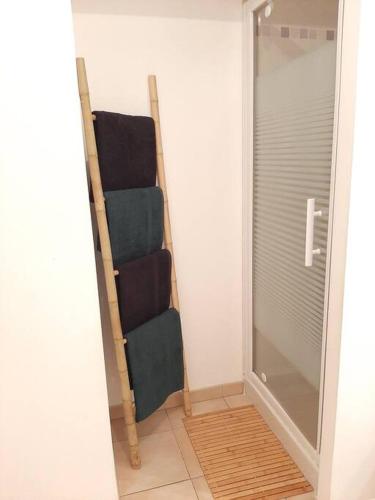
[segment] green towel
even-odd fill
[[[163,236],[163,195],[160,187],[151,187],[113,191],[108,191],[104,192],[107,217],[114,265],[117,266],[134,259],[148,255],[162,248]]]
[[[150,415],[161,406],[169,395],[184,388],[183,349],[180,317],[178,311],[172,308],[131,331],[127,335],[126,351],[129,371],[134,392],[136,408],[136,422],[141,421]]]

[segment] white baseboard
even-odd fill
[[[307,479],[311,484],[316,492],[317,488],[319,461],[319,456],[317,452],[306,439],[277,401],[254,373],[251,373],[245,380],[245,391],[249,396],[272,430],[280,440],[285,448],[299,467]]]

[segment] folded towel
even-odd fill
[[[129,371],[133,387],[136,407],[136,421],[138,422],[146,418],[159,408],[170,394],[182,389],[184,385],[183,350],[180,317],[178,312],[174,309],[170,309],[125,335],[127,339],[126,349]]]
[[[116,267],[128,261],[151,254],[156,251],[161,249],[163,238],[163,195],[161,189],[157,187],[134,189],[105,192],[106,209],[114,266]]]
[[[171,253],[167,250],[163,249],[152,254],[126,263],[118,267],[119,273],[117,280],[118,295],[120,311],[123,333],[128,332],[139,326],[165,311],[169,308],[171,291]]]
[[[101,111],[93,111],[96,117],[94,125],[103,191],[107,191],[155,186],[156,180],[156,151],[155,128],[153,119],[148,117],[131,116]]]

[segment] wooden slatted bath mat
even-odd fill
[[[256,409],[251,405],[239,408],[231,409],[185,418],[184,423],[208,484],[215,499],[230,500],[234,499],[251,500],[259,499],[268,500],[282,499],[312,491],[311,486]]]

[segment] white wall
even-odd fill
[[[1,59],[0,102],[1,109],[0,134],[0,419],[0,498],[6,500],[113,500],[117,498],[107,401],[95,265],[87,190],[75,65],[70,1],[35,0],[10,2],[2,13],[2,26],[0,32]]]
[[[96,14],[113,14],[154,17],[186,18],[205,19],[212,19],[228,21],[241,21],[242,17],[241,1],[235,0],[135,0],[72,0],[73,8],[75,12]]]
[[[86,58],[93,108],[132,114],[149,115],[147,75],[154,72],[158,78],[162,128],[173,236],[184,333],[191,389],[242,380],[241,285],[241,138],[242,128],[241,85],[241,2],[236,0],[230,3],[238,21],[188,18],[192,2],[186,2],[186,18],[180,1],[179,6],[179,17],[162,17],[74,13],[77,54]],[[108,328],[106,328],[105,341],[110,400],[113,405],[120,401]],[[228,11],[228,2],[216,0],[217,8],[225,4]],[[165,5],[165,1],[157,1],[159,7]]]
[[[375,76],[374,65],[369,63],[373,58],[373,49],[375,40],[372,21],[375,15],[375,3],[371,0],[362,0],[360,26],[356,111],[350,213],[349,221],[347,265],[338,392],[337,401],[335,440],[332,468],[331,500],[367,500],[375,497],[375,330],[374,321],[375,243],[374,226],[375,200],[374,196],[375,172],[374,130],[373,121],[375,110]]]

